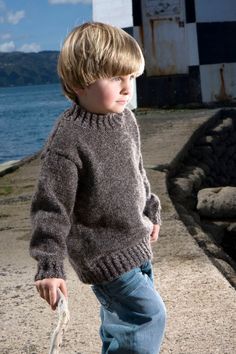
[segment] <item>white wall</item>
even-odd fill
[[[202,102],[210,102],[223,100],[227,100],[236,101],[236,63],[222,63],[223,64],[200,65],[200,72],[202,95]]]

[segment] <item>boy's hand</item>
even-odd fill
[[[150,238],[151,242],[156,242],[158,238],[160,229],[160,225],[156,224],[154,224],[153,227],[152,234],[151,232]]]
[[[55,310],[57,306],[58,298],[57,290],[58,288],[61,290],[65,297],[67,297],[67,288],[66,283],[64,279],[56,278],[47,278],[45,279],[36,281],[35,284],[37,290],[42,298],[46,300],[53,310]]]

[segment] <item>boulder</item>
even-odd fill
[[[187,196],[191,195],[193,188],[193,181],[188,178],[184,177],[178,177],[173,180],[175,187],[175,193],[180,196],[184,198],[185,197],[189,197]]]
[[[232,223],[227,227],[227,231],[236,233],[236,222]]]
[[[236,218],[236,187],[230,187],[228,186],[226,187],[206,188],[199,191],[197,197],[197,209],[200,215],[210,218]]]
[[[216,127],[212,129],[211,134],[213,135],[221,133],[219,134],[221,134],[225,132],[226,131],[230,131],[234,130],[233,119],[231,118],[227,118],[223,120],[221,124],[217,125]]]
[[[227,117],[229,118],[225,118],[222,122],[222,125],[225,127],[231,129],[229,130],[234,130],[234,128],[233,119],[231,117]]]

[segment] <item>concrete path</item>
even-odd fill
[[[152,188],[161,198],[163,211],[163,222],[159,240],[154,246],[154,266],[156,285],[166,304],[168,315],[167,328],[161,354],[236,354],[236,291],[215,267],[189,234],[176,212],[166,190],[166,172],[153,171],[151,167],[171,163],[197,127],[207,120],[216,110],[201,110],[165,111],[157,110],[139,113],[138,120],[141,130],[144,161]],[[0,354],[43,354],[48,353],[50,334],[57,320],[57,312],[53,313],[46,304],[38,296],[34,288],[32,280],[34,276],[36,263],[28,256],[28,247],[30,234],[29,211],[30,200],[38,171],[39,160],[33,159],[12,173],[0,178],[0,275],[1,279],[0,294]],[[71,320],[65,338],[62,354],[100,354],[100,340],[98,335],[99,321],[99,306],[89,286],[79,283],[71,267],[66,263],[68,277],[69,301]]]

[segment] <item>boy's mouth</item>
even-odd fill
[[[119,104],[120,104],[124,105],[128,103],[128,101],[126,100],[117,100],[119,101],[115,101]]]

